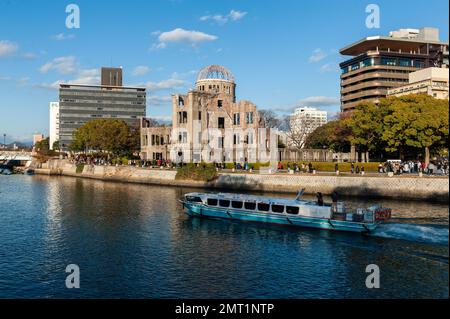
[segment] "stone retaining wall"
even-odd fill
[[[296,193],[299,189],[305,188],[305,194],[312,194],[320,191],[324,194],[331,194],[334,190],[343,195],[367,197],[378,197],[449,202],[449,178],[411,177],[397,177],[347,176],[275,174],[254,174],[226,173],[220,174],[217,180],[208,183],[183,180],[176,180],[176,170],[145,169],[133,167],[97,166],[85,165],[82,173],[77,174],[75,165],[65,161],[51,161],[44,169],[36,170],[37,173],[46,174],[52,174],[118,181],[177,186],[209,188],[233,190],[245,190]]]
[[[318,192],[325,194],[330,194],[334,191],[344,195],[396,198],[424,200],[435,200],[448,202],[449,190],[449,178],[409,177],[384,177],[354,176],[349,177],[341,176],[304,175],[254,174],[221,174],[215,184],[216,187],[239,189],[259,190],[277,192],[298,192],[299,189],[305,188],[305,192],[310,194]]]

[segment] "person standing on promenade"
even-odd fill
[[[364,165],[361,165],[361,175],[364,175],[365,174],[365,170]]]
[[[356,174],[359,174],[360,173],[360,169],[358,164],[356,167]]]
[[[337,162],[335,165],[335,171],[336,175],[339,175],[339,167]]]
[[[312,164],[313,163],[309,162],[308,167],[308,172],[311,173],[312,173]]]
[[[352,175],[353,173],[354,175],[354,165],[352,161],[350,169],[351,168],[350,170]]]
[[[383,165],[380,163],[379,162],[378,169],[378,173],[383,173]]]

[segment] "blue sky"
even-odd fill
[[[185,92],[194,85],[197,71],[203,67],[212,64],[224,65],[232,71],[236,78],[238,99],[248,99],[263,109],[288,110],[297,105],[310,105],[332,112],[339,111],[339,76],[338,63],[344,59],[337,51],[342,47],[367,36],[376,35],[387,35],[389,31],[401,28],[439,27],[441,40],[448,41],[449,5],[447,0],[427,0],[425,9],[423,1],[390,0],[386,1],[336,0],[306,1],[290,0],[214,0],[143,0],[115,1],[89,0],[58,1],[52,0],[0,0],[0,134],[7,133],[7,141],[29,141],[34,132],[48,133],[49,102],[58,100],[57,84],[61,81],[72,81],[76,83],[98,83],[98,72],[101,66],[123,66],[125,85],[142,85],[148,88],[147,115],[162,119],[169,118],[171,111],[169,98],[172,93]],[[381,11],[381,25],[379,29],[368,29],[365,25],[366,16],[365,7],[372,2],[378,4]],[[80,29],[67,29],[65,23],[67,15],[65,8],[72,2],[80,7]]]

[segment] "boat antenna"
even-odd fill
[[[295,199],[297,201],[299,201],[301,198],[305,190],[305,188],[301,188],[303,189],[300,189]]]

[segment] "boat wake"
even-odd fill
[[[449,240],[449,229],[445,227],[440,226],[426,225],[408,224],[394,223],[388,223],[384,224],[381,224],[370,236],[389,238],[399,239],[411,241],[430,243],[437,244],[448,244]]]

